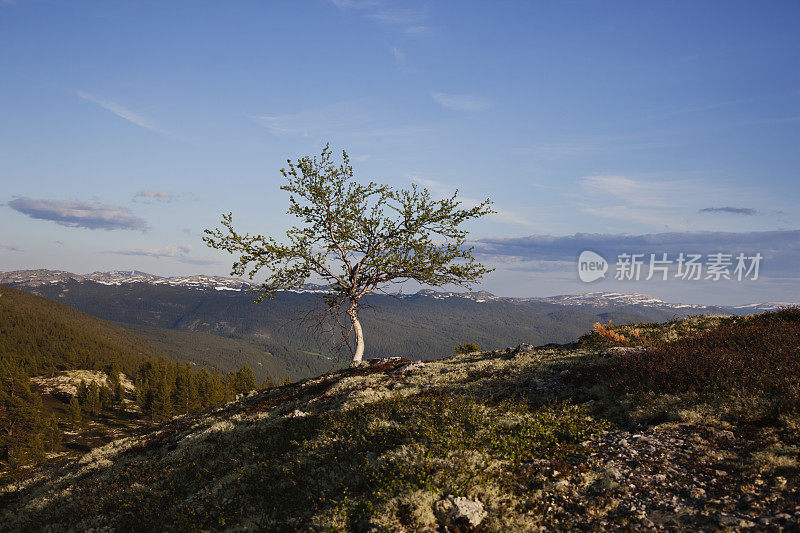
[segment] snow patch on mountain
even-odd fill
[[[549,303],[558,305],[601,308],[615,308],[629,306],[657,308],[682,312],[746,314],[774,310],[798,304],[790,302],[771,302],[732,306],[715,306],[667,302],[649,295],[634,293],[601,292],[543,297],[513,298],[500,297],[485,291],[467,292],[441,292],[430,289],[424,289],[412,294],[397,294],[399,298],[410,299],[424,297],[442,300],[452,298],[468,299],[478,303],[485,303],[501,301],[513,303]],[[91,282],[107,285],[118,285],[141,283],[205,290],[228,291],[248,291],[261,289],[260,283],[237,278],[203,275],[164,277],[135,270],[118,270],[80,275],[58,270],[41,269],[0,272],[0,284],[33,287],[52,284],[66,284],[73,281],[80,283]],[[331,290],[324,285],[306,284],[301,288],[285,291],[296,293],[327,293]]]

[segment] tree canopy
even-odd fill
[[[471,248],[464,245],[468,232],[461,226],[467,221],[492,213],[490,199],[466,209],[457,198],[458,191],[443,199],[434,199],[428,190],[413,183],[411,189],[397,189],[371,181],[367,184],[357,183],[348,155],[343,150],[341,163],[335,163],[330,147],[326,145],[320,157],[304,156],[280,171],[289,182],[280,188],[289,193],[289,214],[299,219],[298,225],[289,229],[281,243],[271,236],[240,234],[234,229],[232,213],[223,214],[222,228],[206,229],[204,240],[208,245],[241,256],[233,264],[231,274],[253,278],[262,270],[267,272],[259,300],[274,296],[275,291],[300,288],[311,279],[321,279],[331,290],[325,297],[327,312],[338,322],[343,310],[350,319],[350,326],[345,328],[344,340],[355,334],[354,365],[361,361],[364,349],[363,333],[358,318],[359,302],[363,297],[392,283],[400,283],[410,280],[429,286],[455,285],[469,287],[490,271],[474,259]]]

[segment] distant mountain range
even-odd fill
[[[634,293],[594,292],[580,294],[522,298],[500,297],[485,291],[469,292],[442,292],[429,289],[424,289],[412,294],[400,294],[396,296],[402,299],[412,299],[422,297],[438,299],[459,298],[471,300],[478,303],[501,301],[520,304],[547,303],[559,305],[600,308],[637,307],[704,314],[719,313],[744,314],[767,311],[800,304],[789,302],[769,302],[732,306],[720,306],[666,302],[652,296]],[[260,288],[259,283],[237,278],[203,275],[164,277],[135,270],[119,270],[81,275],[59,270],[40,269],[0,272],[0,284],[24,288],[33,288],[66,283],[70,281],[99,283],[103,285],[116,286],[139,283],[204,290],[229,291],[249,291]],[[325,285],[306,284],[301,289],[286,291],[294,293],[325,293]]]
[[[270,375],[278,379],[288,376],[294,379],[313,376],[343,365],[333,349],[331,335],[326,336],[297,320],[318,304],[327,287],[309,284],[298,290],[279,292],[274,299],[255,305],[252,290],[259,286],[246,280],[202,275],[168,278],[136,271],[95,272],[84,276],[56,270],[28,270],[0,273],[0,284],[45,297],[122,326],[173,358],[226,371],[236,370],[246,362],[260,381]],[[370,295],[361,314],[367,348],[367,357],[402,356],[412,360],[425,360],[450,355],[457,345],[472,341],[485,349],[498,349],[525,343],[536,345],[572,342],[598,322],[611,321],[615,324],[664,321],[695,314],[748,314],[787,305],[770,303],[736,307],[677,304],[638,294],[594,293],[534,298],[505,298],[485,292],[442,292],[423,290],[407,295]]]

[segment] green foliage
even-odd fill
[[[90,390],[89,384],[87,384],[85,380],[82,379],[77,387],[76,397],[79,403],[82,407],[87,406],[89,402]]]
[[[137,401],[143,412],[155,420],[165,420],[176,415],[195,413],[207,408],[232,400],[238,393],[247,392],[256,388],[256,382],[252,370],[246,365],[234,372],[223,374],[216,367],[211,374],[204,367],[197,373],[190,364],[182,364],[163,359],[142,363],[137,371],[135,384]]]
[[[72,426],[75,427],[81,422],[81,411],[80,404],[76,396],[70,397],[69,408],[69,421]]]
[[[125,330],[61,304],[0,285],[0,346],[4,358],[30,376],[53,373],[59,370],[73,369],[101,370],[108,364],[115,364],[128,373],[132,373],[142,359],[155,354],[156,350],[140,339]]]
[[[100,392],[100,387],[96,381],[92,381],[89,387],[89,393],[87,405],[88,409],[90,413],[93,417],[97,417],[102,407]]]
[[[257,387],[256,379],[254,373],[246,363],[241,369],[231,376],[232,386],[233,390],[237,393],[242,393],[251,391],[256,389]]]
[[[372,182],[365,184],[357,183],[347,153],[342,152],[343,162],[337,166],[330,149],[327,144],[319,158],[306,156],[280,170],[289,183],[280,188],[289,193],[289,214],[299,219],[299,225],[288,229],[283,243],[262,235],[239,234],[233,227],[232,212],[222,216],[222,229],[206,230],[204,240],[209,246],[240,255],[232,267],[232,275],[254,277],[261,270],[267,271],[261,297],[274,297],[277,290],[299,288],[313,276],[321,277],[332,292],[322,298],[337,325],[344,305],[356,332],[357,359],[363,350],[363,339],[357,316],[360,298],[393,283],[409,280],[432,286],[452,285],[469,286],[490,271],[474,260],[471,248],[465,246],[467,231],[459,227],[465,222],[492,213],[490,200],[468,209],[462,209],[456,192],[449,198],[434,201],[427,189],[420,189],[414,184],[410,190],[398,190]]]
[[[326,145],[319,160],[306,156],[280,170],[289,183],[280,188],[290,193],[288,213],[300,219],[301,227],[294,227],[287,231],[285,245],[262,235],[239,234],[232,228],[232,214],[224,215],[222,223],[226,230],[206,230],[204,239],[209,246],[242,255],[232,268],[232,274],[254,276],[262,267],[269,271],[263,290],[270,295],[276,290],[301,287],[313,272],[325,279],[332,289],[349,297],[358,298],[387,282],[399,279],[412,279],[428,285],[463,284],[475,281],[488,271],[474,261],[469,249],[463,247],[468,232],[458,227],[465,221],[491,213],[489,200],[469,209],[460,209],[456,192],[451,198],[433,201],[427,189],[396,190],[373,182],[364,185],[356,182],[347,154],[343,151],[343,163],[338,166],[333,162],[331,149]],[[434,235],[448,239],[446,245],[434,242]]]
[[[158,352],[141,339],[122,329],[57,303],[6,287],[0,287],[0,410],[0,458],[16,466],[42,460],[48,452],[59,447],[60,435],[56,420],[43,416],[44,408],[41,398],[30,389],[29,375],[76,369],[103,371],[109,376],[107,385],[95,380],[79,382],[75,397],[70,399],[65,419],[72,427],[76,427],[85,414],[97,419],[105,411],[122,408],[125,394],[120,378],[120,370],[136,377],[136,397],[145,414],[155,420],[162,420],[177,414],[195,413],[233,398],[238,393],[256,388],[256,379],[251,369],[247,366],[229,373],[209,375],[202,400],[198,374],[188,365],[152,357]]]
[[[480,351],[480,347],[475,343],[470,342],[459,345],[455,348],[455,354],[467,354]]]
[[[44,419],[41,414],[41,398],[31,390],[28,376],[21,370],[12,366],[6,358],[0,358],[0,459],[9,461],[13,465],[19,465],[32,461],[39,462],[44,460],[46,452],[58,446],[61,434],[54,419]]]

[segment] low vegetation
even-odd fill
[[[625,401],[640,403],[642,399],[660,398],[657,402],[649,401],[649,409],[668,400],[673,411],[677,408],[686,409],[699,405],[714,412],[723,420],[734,422],[745,420],[766,422],[798,417],[800,413],[800,308],[788,309],[743,317],[713,318],[699,317],[679,322],[680,328],[668,325],[662,329],[668,334],[693,328],[693,335],[676,335],[677,339],[670,342],[659,339],[648,346],[620,353],[604,366],[599,380],[614,393],[614,397],[622,396]],[[635,325],[625,327],[618,330],[636,329]]]
[[[572,345],[517,348],[484,352],[471,351],[425,363],[391,358],[292,384],[264,388],[221,406],[170,420],[148,432],[111,443],[82,457],[0,489],[0,520],[17,529],[110,528],[400,531],[474,529],[440,511],[456,501],[465,502],[483,531],[642,529],[694,530],[784,528],[800,519],[800,458],[797,384],[800,380],[800,310],[788,309],[751,317],[696,317],[659,324],[601,325]]]
[[[469,342],[458,345],[455,349],[455,354],[467,354],[480,351],[480,347],[476,343],[472,342]]]

